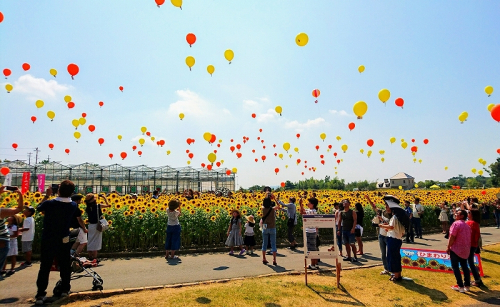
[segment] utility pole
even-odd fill
[[[48,164],[50,161],[50,155],[48,155],[47,160]]]
[[[29,163],[27,164],[31,165],[30,161],[31,163],[31,157],[32,153],[30,152],[28,153],[28,157],[29,161],[28,159]]]
[[[38,149],[38,147],[33,151],[36,153],[35,158],[35,165],[38,164],[38,154],[41,150]]]

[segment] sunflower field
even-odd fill
[[[233,209],[239,210],[242,216],[254,215],[256,220],[255,233],[257,242],[261,241],[261,231],[257,225],[262,213],[261,206],[265,193],[246,193],[238,192],[229,197],[217,197],[212,194],[201,194],[190,201],[179,195],[162,195],[156,200],[149,195],[141,195],[134,199],[129,195],[122,196],[112,193],[106,196],[111,207],[103,209],[104,216],[108,221],[111,228],[103,233],[103,252],[146,251],[163,250],[167,223],[166,211],[168,202],[172,199],[178,199],[181,203],[182,214],[179,219],[182,228],[181,239],[183,249],[190,248],[223,246],[230,220],[229,212]],[[422,222],[423,230],[439,226],[439,221],[435,212],[436,206],[444,201],[455,203],[471,197],[479,198],[479,204],[491,204],[500,192],[499,188],[483,190],[415,190],[407,191],[395,190],[383,191],[398,197],[401,201],[408,200],[413,203],[415,197],[419,197],[426,210]],[[315,192],[319,202],[318,211],[322,214],[329,214],[333,212],[333,204],[347,198],[353,204],[360,202],[364,207],[365,212],[364,225],[364,233],[368,235],[376,233],[370,222],[375,215],[364,195],[369,195],[373,202],[383,209],[382,193],[377,191],[369,192],[351,192],[332,190],[320,190]],[[277,210],[277,237],[279,242],[286,242],[286,212]],[[36,224],[35,241],[33,247],[35,253],[39,252],[43,220],[43,214],[37,212],[34,217]],[[33,193],[28,192],[25,196],[24,203],[35,207],[42,201],[43,195],[37,192]],[[17,205],[17,198],[12,194],[3,194],[0,199],[0,207],[12,207]],[[305,192],[282,191],[274,194],[286,203],[289,197],[299,198]],[[295,233],[300,238],[302,234],[302,221],[299,217]],[[86,222],[85,204],[81,204],[80,209]],[[331,238],[331,231],[324,229],[320,233]],[[313,192],[309,190],[306,197],[311,197]]]

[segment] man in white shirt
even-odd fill
[[[25,255],[25,262],[22,263],[21,266],[30,267],[32,266],[31,260],[32,254],[32,244],[34,239],[35,229],[35,222],[32,216],[35,212],[34,208],[30,206],[25,206],[23,212],[26,217],[23,223],[23,227],[18,231],[22,232],[22,251]]]
[[[422,232],[421,219],[423,215],[424,209],[424,207],[420,204],[420,200],[419,198],[415,198],[415,202],[412,206],[413,210],[413,213],[411,221],[412,222],[412,226],[414,229],[415,237],[418,238],[422,239]]]

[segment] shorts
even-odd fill
[[[361,237],[361,229],[355,229],[355,237]]]
[[[32,251],[32,247],[33,241],[22,241],[22,252],[24,253]]]
[[[80,244],[87,244],[88,241],[87,236],[87,232],[86,234],[82,228],[79,228],[79,233],[76,241]]]
[[[317,234],[316,232],[312,233],[306,232],[307,246],[307,251],[319,251],[319,250],[316,244],[316,240]]]
[[[351,234],[351,230],[342,230],[342,240],[344,244],[345,245],[349,244],[354,245],[356,241],[354,232],[353,234],[352,232]]]

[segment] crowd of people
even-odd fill
[[[102,235],[104,224],[102,210],[111,206],[104,194],[74,194],[75,186],[70,180],[64,180],[56,189],[48,188],[43,199],[35,210],[44,213],[41,247],[36,299],[37,304],[44,304],[49,274],[55,262],[60,272],[61,282],[54,291],[55,296],[67,296],[70,290],[70,255],[82,253],[86,247],[89,262],[98,263],[97,253],[102,247]],[[467,292],[470,286],[479,286],[483,284],[474,262],[474,256],[481,248],[480,222],[481,214],[477,199],[472,198],[449,205],[446,201],[440,204],[436,217],[441,223],[443,233],[448,240],[447,249],[457,283],[452,289],[461,292]],[[390,275],[390,280],[396,282],[403,280],[400,250],[404,241],[410,243],[423,238],[421,220],[425,213],[418,197],[411,204],[407,199],[401,206],[399,198],[389,195],[382,196],[386,210],[379,209],[366,193],[365,197],[376,213],[371,223],[377,230],[383,268],[381,275]],[[296,196],[290,196],[285,203],[278,195],[274,195],[270,187],[264,187],[265,196],[262,201],[262,216],[258,226],[262,232],[262,263],[268,265],[268,248],[274,265],[277,266],[276,212],[280,210],[286,213],[288,248],[294,250],[299,246],[294,233],[300,215],[314,215],[318,213],[318,200],[315,193],[300,192]],[[30,267],[35,229],[34,215],[35,208],[24,205],[22,193],[16,187],[0,187],[0,194],[8,192],[17,194],[18,207],[0,209],[0,267],[6,276],[14,274],[18,252],[18,235],[22,236],[22,250],[25,260],[20,266]],[[334,204],[334,210],[337,246],[333,246],[327,251],[337,250],[344,261],[356,262],[364,254],[362,237],[363,231],[364,209],[360,202],[355,203],[353,211],[349,198]],[[256,221],[254,215],[242,216],[239,210],[232,209],[225,243],[230,249],[229,255],[253,254],[256,245],[255,234]],[[165,243],[165,260],[182,262],[176,253],[181,247],[181,201],[174,198],[169,201],[166,211],[168,218]],[[319,229],[306,227],[306,251],[319,251],[320,242]],[[500,200],[496,200],[494,211],[497,227],[500,227]],[[196,192],[189,190],[179,196],[190,200],[196,197]],[[74,243],[69,242],[70,229],[78,229],[78,234]],[[319,259],[311,259],[308,269],[317,271]],[[79,205],[84,201],[88,225],[84,222]],[[159,192],[155,191],[151,197],[158,199]],[[23,222],[19,214],[22,210],[24,217]],[[10,259],[10,270],[5,269]],[[471,283],[469,271],[475,280]],[[463,280],[460,269],[464,272]]]

